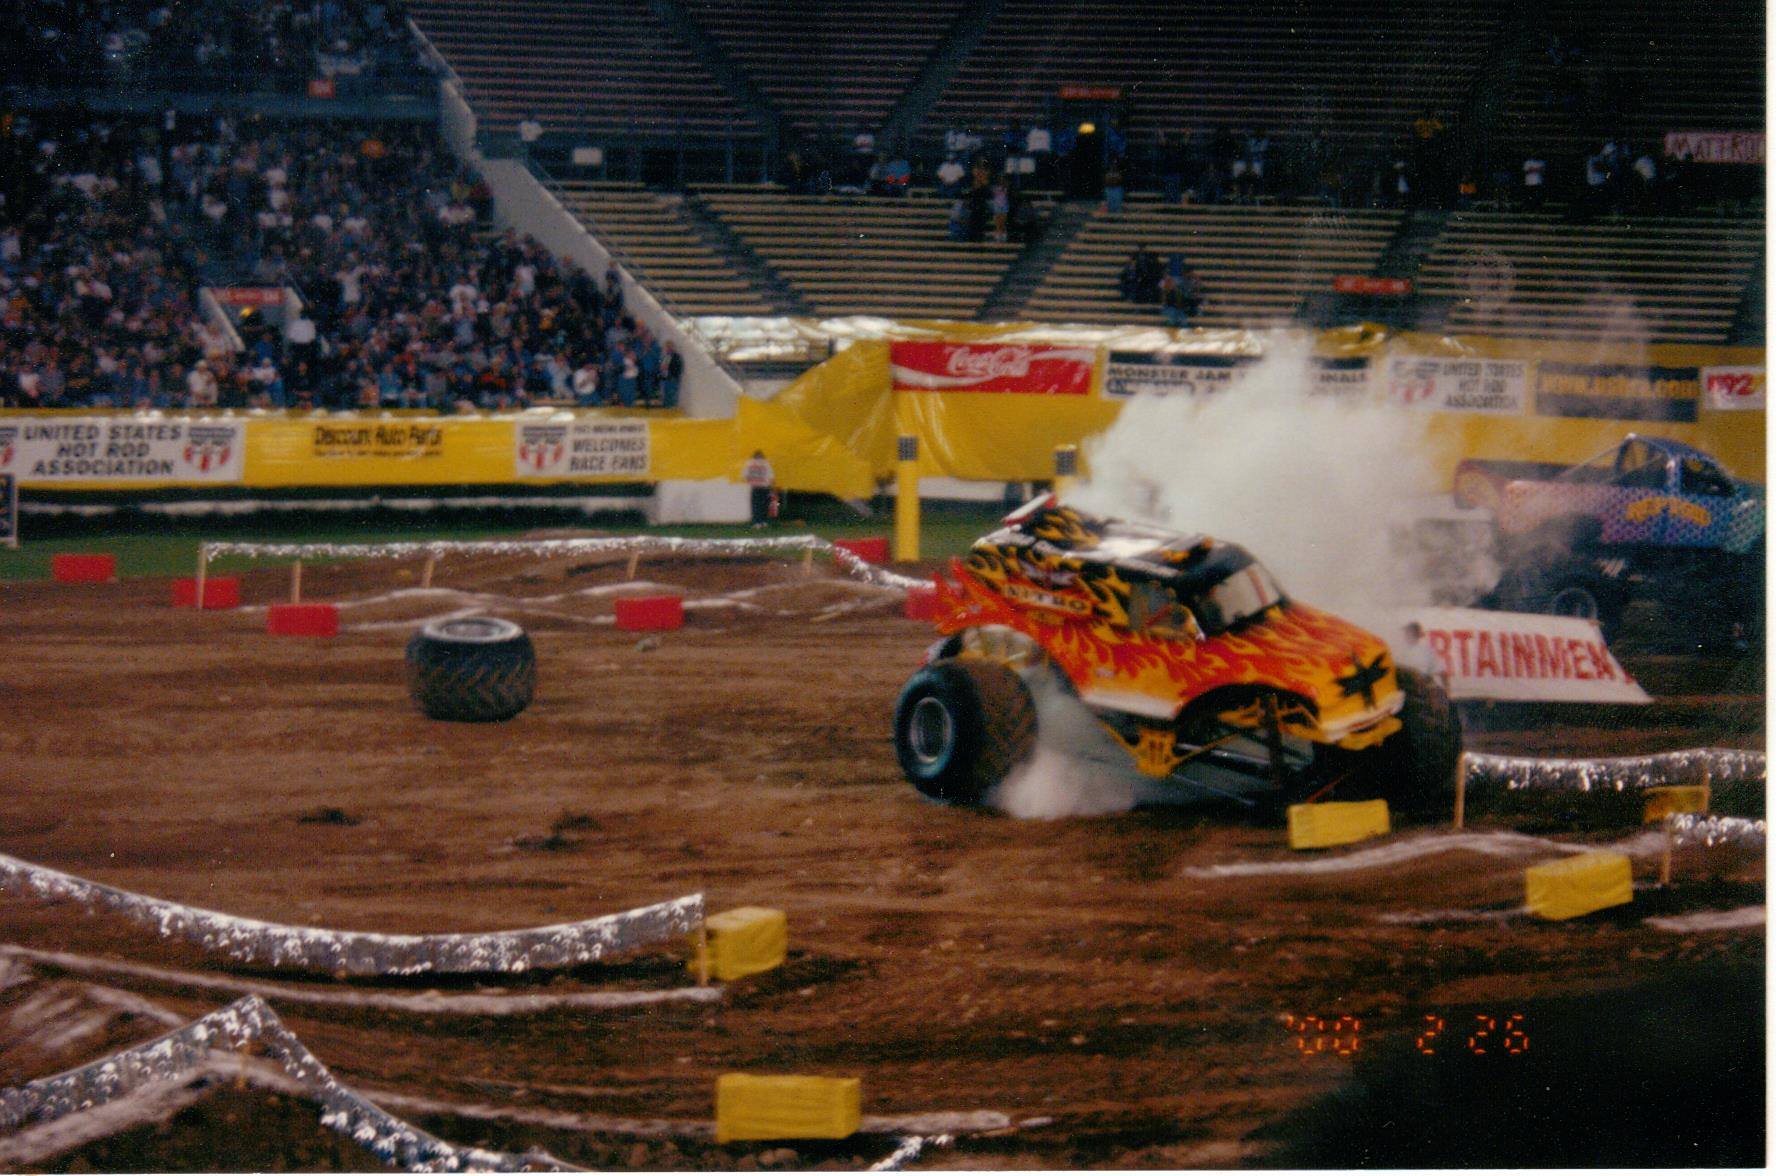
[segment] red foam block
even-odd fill
[[[678,596],[653,596],[648,597],[620,598],[615,603],[615,622],[618,629],[629,631],[677,630],[684,624],[683,599]]]
[[[232,609],[241,605],[240,582],[238,577],[212,577],[205,580],[202,607],[206,610]],[[173,607],[194,607],[196,600],[196,579],[188,577],[173,579],[171,601]]]
[[[847,551],[867,563],[876,564],[887,564],[891,556],[888,537],[866,537],[855,539],[842,539],[834,541],[834,547]]]
[[[910,619],[926,621],[935,619],[938,608],[937,589],[932,586],[916,586],[907,589],[903,608],[904,616]]]
[[[335,604],[296,604],[274,604],[268,608],[266,630],[268,634],[290,636],[335,637],[339,630],[339,611]]]
[[[65,553],[53,555],[50,563],[53,581],[68,583],[83,582],[92,583],[113,581],[116,576],[116,558],[113,554],[93,553]]]

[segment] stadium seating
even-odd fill
[[[1657,148],[1668,131],[1761,131],[1764,126],[1764,6],[1754,0],[1726,0],[1716,3],[1663,3],[1601,6],[1580,0],[1549,0],[1537,5],[1540,34],[1527,45],[1509,92],[1500,143],[1500,158],[1517,163],[1532,149],[1547,158],[1593,152],[1605,137],[1623,135],[1637,148]],[[1583,45],[1583,59],[1564,66],[1557,65],[1549,49],[1558,33],[1566,46]]]
[[[1499,22],[1502,6],[1495,1],[1447,5],[1433,0],[1360,0],[1354,3],[1212,0],[1183,5],[1166,0],[1005,0],[988,30],[925,120],[927,134],[955,125],[997,130],[1009,123],[1028,127],[1065,85],[1118,86],[1129,96],[1134,133],[1152,135],[1165,128],[1263,127],[1277,134],[1318,125],[1334,136],[1367,140],[1398,134],[1420,109],[1433,107],[1448,117],[1482,68]]]
[[[1369,274],[1398,227],[1401,214],[1390,210],[1368,211],[1286,206],[1202,206],[1131,202],[1119,216],[1099,211],[1067,247],[1025,306],[1026,317],[1043,322],[1160,322],[1160,307],[1127,302],[1119,296],[1118,275],[1131,254],[1143,244],[1163,262],[1171,252],[1182,252],[1200,280],[1204,303],[1191,324],[1205,326],[1247,326],[1291,320],[1305,296],[1328,290],[1335,274]]]
[[[880,129],[893,105],[952,26],[963,6],[960,0],[833,0],[813,5],[804,0],[752,0],[740,5],[728,0],[687,0],[686,6],[729,57],[744,67],[797,131],[828,129],[843,132]]]
[[[733,262],[702,238],[680,212],[681,199],[651,192],[637,185],[564,182],[555,187],[559,197],[620,259],[627,269],[676,315],[771,315],[775,309],[738,271]]]
[[[967,319],[974,317],[1022,247],[1012,244],[954,242],[947,236],[951,201],[927,197],[799,196],[763,189],[708,189],[699,194],[700,201],[795,288],[820,315],[870,314]]]
[[[462,79],[484,128],[510,132],[525,115],[534,114],[547,130],[597,134],[710,135],[758,135],[758,125],[720,85],[691,50],[644,5],[608,0],[417,0],[411,7],[417,24]]]
[[[1447,321],[1448,330],[1540,337],[1560,336],[1645,338],[1650,341],[1724,343],[1763,243],[1763,221],[1692,218],[1609,218],[1577,226],[1550,214],[1467,212],[1455,214],[1420,268],[1419,293],[1451,300]]]

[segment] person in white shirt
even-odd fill
[[[743,467],[742,478],[750,487],[750,510],[752,525],[755,529],[765,527],[769,521],[773,496],[774,471],[762,450],[756,450]]]
[[[952,155],[942,163],[937,170],[941,193],[947,196],[960,193],[962,182],[966,175],[966,171],[962,164]]]

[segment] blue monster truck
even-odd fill
[[[1642,592],[1663,604],[1672,623],[1687,626],[1703,643],[1742,638],[1759,629],[1763,611],[1765,488],[1730,477],[1712,457],[1683,443],[1631,433],[1617,446],[1577,466],[1467,460],[1457,467],[1453,486],[1457,506],[1486,509],[1493,516],[1502,571],[1497,586],[1479,603],[1503,609],[1590,617],[1611,636],[1631,598]]]

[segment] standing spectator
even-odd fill
[[[307,364],[311,369],[318,354],[316,323],[306,315],[306,309],[298,311],[285,325],[284,336],[288,351],[287,357],[292,364]]]
[[[1183,198],[1185,147],[1170,130],[1163,133],[1159,149],[1159,167],[1163,200],[1169,204],[1180,204]]]
[[[683,358],[668,341],[664,346],[664,362],[662,370],[661,391],[662,407],[673,410],[677,407],[684,367]]]
[[[963,180],[966,176],[966,171],[962,165],[954,156],[949,156],[938,167],[936,174],[939,187],[939,195],[948,198],[953,198],[961,193]]]
[[[1124,181],[1121,160],[1113,157],[1104,174],[1104,210],[1111,215],[1120,214],[1123,208],[1125,195]]]
[[[750,460],[743,467],[742,478],[750,488],[750,511],[752,527],[756,529],[764,528],[771,519],[774,495],[774,472],[762,450],[755,450]]]
[[[1236,187],[1236,194],[1242,203],[1250,203],[1263,192],[1270,138],[1262,128],[1251,131],[1244,139],[1239,157],[1233,162],[1232,173]]]
[[[1528,210],[1534,212],[1542,209],[1546,201],[1547,188],[1546,181],[1546,161],[1537,154],[1532,153],[1522,163],[1522,205]]]
[[[534,149],[534,145],[541,139],[543,132],[543,126],[534,113],[527,113],[518,125],[519,137],[526,156]]]
[[[1160,284],[1162,312],[1166,325],[1174,327],[1185,327],[1196,314],[1201,304],[1200,282],[1182,254],[1174,252],[1169,258]]]
[[[1204,200],[1211,203],[1217,203],[1224,199],[1233,184],[1233,168],[1240,155],[1240,145],[1229,128],[1222,126],[1215,130],[1208,147],[1208,164]]]

